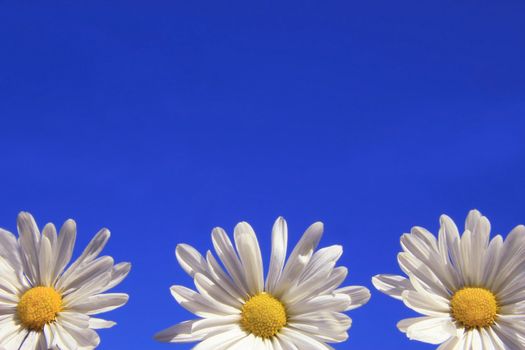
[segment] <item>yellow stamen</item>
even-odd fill
[[[467,287],[457,291],[453,296],[451,300],[451,313],[454,319],[468,329],[489,327],[495,323],[498,311],[498,305],[496,297],[492,292],[486,289],[477,287]]]
[[[280,301],[271,295],[266,293],[260,293],[250,298],[242,307],[241,322],[243,329],[254,334],[255,335],[264,338],[271,338],[281,330],[287,323],[287,316],[285,307]]]
[[[54,322],[58,313],[62,310],[63,306],[62,297],[54,288],[39,286],[27,290],[21,297],[17,306],[17,314],[23,326],[27,329],[37,331],[42,331],[45,325]]]

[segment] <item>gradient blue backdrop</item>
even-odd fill
[[[371,286],[370,277],[376,273],[399,272],[396,261],[400,234],[419,224],[436,232],[439,214],[448,213],[461,224],[469,209],[478,208],[492,220],[494,231],[505,234],[516,224],[525,223],[525,2],[520,0],[476,1],[298,1],[294,2],[198,1],[0,1],[0,226],[14,231],[17,212],[30,210],[40,223],[76,218],[79,230],[77,253],[100,227],[107,226],[114,232],[106,251],[118,260],[133,261],[131,276],[117,289],[131,293],[129,305],[106,316],[119,322],[113,330],[101,331],[103,349],[190,349],[153,342],[154,332],[191,317],[169,295],[170,284],[192,284],[178,266],[173,254],[176,243],[187,242],[204,252],[212,246],[208,236],[213,226],[222,226],[230,232],[237,221],[248,220],[259,234],[264,254],[268,258],[271,223],[280,214],[288,220],[293,244],[312,221],[324,220],[326,232],[322,245],[341,243],[346,250],[341,262],[351,268],[347,283]],[[432,349],[436,347],[409,341],[395,327],[397,321],[415,314],[400,303],[374,291],[370,304],[350,314],[355,320],[347,343],[336,345],[337,349]]]

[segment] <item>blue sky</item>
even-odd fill
[[[291,244],[296,242],[309,223],[324,220],[326,232],[321,245],[342,244],[346,252],[340,262],[351,269],[347,283],[371,286],[370,277],[378,273],[399,272],[396,261],[400,235],[417,224],[437,232],[439,214],[448,213],[461,225],[469,209],[478,208],[492,220],[494,232],[506,234],[514,225],[525,222],[525,3],[521,1],[332,1],[328,2],[106,1],[21,2],[0,0],[0,196],[0,226],[13,231],[18,211],[31,211],[41,225],[49,221],[60,223],[72,216],[78,223],[77,253],[100,227],[109,227],[113,234],[105,253],[134,264],[130,277],[116,289],[131,294],[129,305],[107,316],[119,325],[102,333],[102,349],[190,349],[153,342],[154,332],[191,317],[170,298],[169,285],[192,283],[177,265],[173,251],[178,242],[190,243],[203,252],[211,248],[210,230],[219,225],[231,232],[236,222],[246,220],[256,228],[265,258],[269,255],[270,228],[279,214],[288,220]],[[336,349],[432,349],[436,347],[407,340],[394,326],[398,320],[415,315],[400,303],[374,291],[369,305],[351,313],[354,323],[347,343],[336,345]]]

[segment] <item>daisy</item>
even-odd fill
[[[115,265],[113,259],[108,256],[98,257],[110,236],[108,229],[102,229],[89,244],[80,257],[66,269],[71,258],[76,236],[76,223],[72,220],[66,221],[57,234],[54,224],[46,224],[41,234],[33,218],[29,213],[21,212],[18,217],[17,223],[19,240],[11,233],[0,228],[0,349],[9,350],[45,350],[49,349],[72,350],[79,349],[84,350],[97,348],[100,341],[95,329],[112,327],[116,323],[90,316],[112,310],[125,304],[129,295],[118,293],[103,293],[121,282],[127,275],[130,269],[130,263],[122,263]]]
[[[222,266],[209,250],[205,258],[190,246],[183,244],[177,246],[176,256],[181,266],[194,280],[198,292],[181,286],[171,286],[171,293],[179,304],[200,318],[180,323],[157,334],[156,339],[165,342],[201,342],[193,349],[200,350],[248,349],[263,350],[333,349],[326,343],[335,343],[347,340],[351,319],[342,312],[360,307],[370,299],[370,293],[366,288],[358,286],[338,288],[347,275],[346,267],[336,267],[336,263],[342,253],[342,246],[332,246],[315,251],[323,233],[323,223],[317,222],[308,228],[286,262],[287,238],[287,224],[283,218],[278,218],[273,227],[271,256],[268,273],[265,281],[262,258],[257,238],[251,226],[244,222],[239,223],[234,229],[235,249],[223,228],[215,228],[212,233],[213,244]]]
[[[408,278],[395,275],[378,275],[373,278],[373,284],[379,290],[395,298],[403,301],[405,305],[425,316],[401,320],[397,327],[411,339],[433,344],[441,344],[438,350],[461,350],[474,349],[497,350],[516,350],[525,348],[525,226],[521,225],[513,229],[505,240],[499,235],[490,240],[490,222],[476,210],[471,210],[466,220],[464,233],[460,236],[458,229],[452,220],[447,216],[443,215],[440,220],[441,225],[437,241],[430,232],[420,227],[414,227],[411,231],[400,238],[403,251],[398,254],[399,265]]]

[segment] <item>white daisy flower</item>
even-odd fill
[[[18,217],[17,223],[19,235],[18,241],[11,232],[0,229],[0,349],[9,350],[45,350],[50,349],[73,350],[77,349],[84,350],[97,348],[100,341],[95,329],[112,327],[116,323],[89,316],[112,310],[125,304],[129,295],[118,293],[103,293],[121,282],[127,275],[130,269],[130,263],[122,263],[115,265],[113,259],[108,256],[98,257],[110,236],[108,229],[102,229],[89,244],[80,257],[66,269],[71,258],[76,237],[76,224],[72,219],[65,222],[57,236],[55,225],[48,223],[41,234],[32,216],[28,213],[21,212]]]
[[[438,350],[466,350],[470,349],[499,350],[525,349],[525,226],[521,225],[513,229],[505,240],[499,235],[490,240],[490,222],[476,210],[472,210],[466,220],[464,233],[460,235],[454,222],[447,216],[443,215],[440,220],[441,225],[438,239],[424,228],[416,227],[401,237],[402,252],[398,256],[399,265],[408,278],[395,275],[378,275],[373,278],[373,284],[379,290],[395,298],[403,301],[405,305],[425,316],[401,320],[397,327],[411,339],[433,344],[441,344]]]
[[[272,235],[272,250],[268,274],[265,281],[262,258],[256,235],[251,226],[244,222],[239,223],[234,229],[235,249],[223,228],[215,228],[212,233],[212,239],[215,250],[223,265],[224,269],[209,250],[205,258],[190,246],[183,244],[177,246],[176,256],[181,266],[194,280],[198,292],[181,286],[171,286],[172,296],[185,308],[201,318],[180,323],[157,334],[156,339],[165,342],[201,342],[193,348],[199,350],[250,349],[263,350],[333,349],[326,343],[336,343],[347,340],[351,319],[342,312],[357,308],[369,301],[370,293],[366,288],[358,286],[338,288],[347,275],[346,267],[336,267],[336,263],[342,253],[342,246],[332,246],[315,251],[323,233],[323,223],[317,222],[308,228],[286,262],[287,238],[287,224],[283,218],[278,218],[274,225]]]

